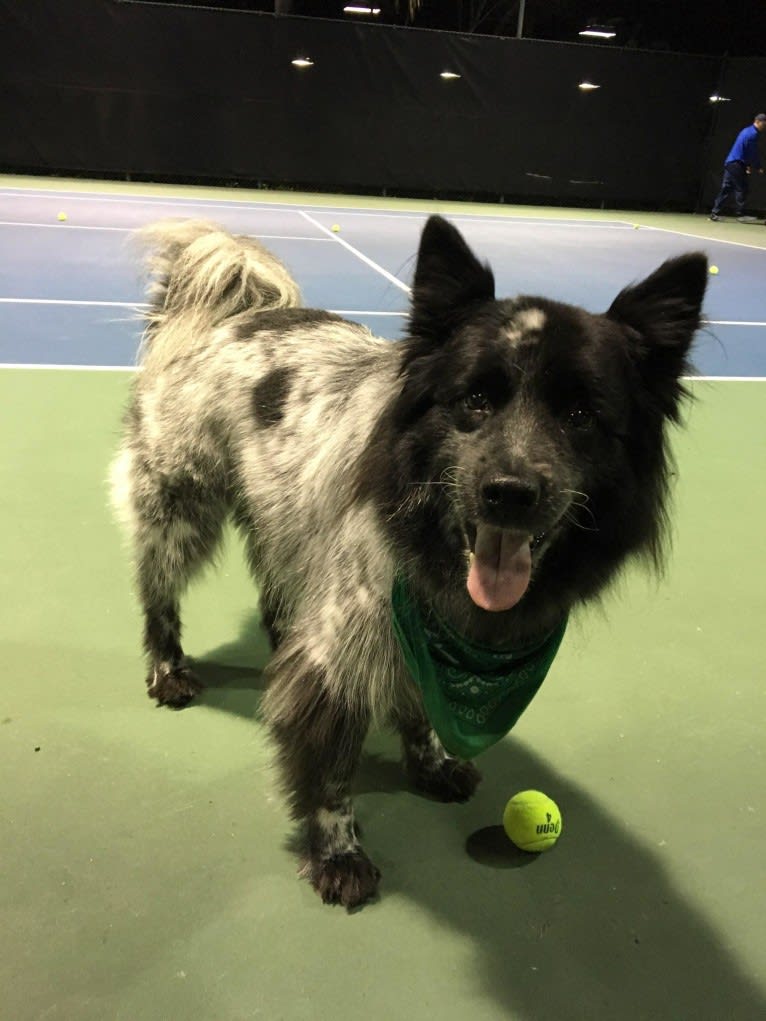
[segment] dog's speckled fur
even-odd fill
[[[143,232],[151,253],[152,303],[122,446],[112,468],[113,501],[133,540],[149,663],[148,692],[161,704],[183,707],[200,689],[180,644],[179,600],[188,581],[215,553],[225,521],[231,518],[244,536],[250,567],[260,587],[263,616],[274,645],[264,709],[295,818],[306,822],[307,855],[303,871],[325,900],[353,907],[374,897],[380,875],[359,844],[349,792],[365,733],[372,722],[393,724],[402,736],[407,767],[416,787],[448,801],[470,798],[480,778],[474,766],[447,755],[430,728],[394,637],[389,602],[395,573],[405,574],[418,600],[433,606],[468,638],[496,646],[535,640],[575,605],[598,595],[632,554],[660,561],[668,474],[665,423],[677,420],[687,353],[697,326],[706,282],[706,259],[697,253],[668,262],[647,280],[622,292],[603,316],[541,298],[495,299],[492,272],[476,260],[457,231],[438,216],[430,218],[420,241],[408,338],[394,344],[330,313],[300,308],[298,288],[285,268],[259,244],[206,223],[162,223]],[[519,604],[496,613],[476,605],[465,586],[478,526],[531,537],[532,579]]]

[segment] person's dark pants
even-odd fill
[[[733,191],[734,194],[737,216],[744,215],[748,188],[748,177],[744,164],[738,161],[725,163],[722,186],[713,206],[712,213],[718,215],[721,209]]]

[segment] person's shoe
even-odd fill
[[[741,215],[737,217],[737,221],[741,223],[757,223],[758,221],[756,217],[749,215]]]
[[[717,221],[721,220],[719,215],[715,213],[711,213],[709,217],[709,220],[713,221]]]

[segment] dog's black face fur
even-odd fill
[[[426,598],[444,599],[444,593],[461,593],[464,613],[475,635],[497,642],[547,626],[575,603],[598,594],[630,554],[644,554],[659,565],[665,522],[665,501],[669,468],[664,426],[678,417],[689,348],[698,325],[707,277],[706,257],[696,253],[667,262],[643,283],[622,292],[603,316],[534,296],[495,301],[492,272],[476,260],[457,231],[443,219],[431,217],[421,238],[400,394],[384,416],[373,442],[374,493],[397,543],[416,564]],[[466,586],[479,528],[531,560],[529,580],[515,581],[488,600]]]

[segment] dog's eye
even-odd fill
[[[593,412],[586,407],[578,405],[570,410],[567,417],[568,423],[575,429],[584,431],[592,428],[595,423],[595,416]]]
[[[477,391],[467,395],[463,399],[463,405],[466,410],[474,414],[489,414],[492,410],[492,405],[488,397],[480,391]]]

